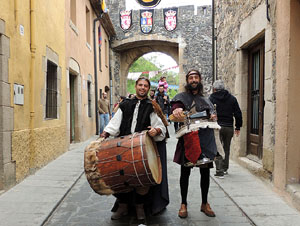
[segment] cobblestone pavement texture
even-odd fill
[[[35,174],[27,178],[22,182],[0,196],[0,226],[15,226],[19,225],[26,226],[42,225],[53,226],[61,225],[66,226],[95,226],[147,225],[155,226],[170,225],[237,226],[259,225],[263,226],[300,225],[300,213],[285,203],[282,198],[272,191],[268,185],[234,162],[230,162],[229,174],[223,179],[213,177],[215,170],[211,169],[211,182],[208,200],[216,214],[215,218],[206,217],[200,210],[201,201],[200,188],[200,174],[198,168],[192,169],[188,199],[188,218],[182,220],[177,216],[180,205],[180,196],[179,179],[180,167],[172,161],[176,143],[174,136],[173,124],[169,128],[172,137],[167,141],[168,159],[168,175],[170,198],[170,203],[164,212],[156,216],[147,216],[146,222],[138,222],[134,214],[125,217],[120,220],[112,221],[110,218],[111,214],[110,210],[115,200],[114,196],[100,196],[91,189],[83,173],[83,149],[94,137],[88,141],[78,144],[71,145],[70,150],[56,160],[52,162]]]

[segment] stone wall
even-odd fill
[[[65,126],[57,126],[57,127],[34,129],[32,133],[32,136],[30,136],[30,130],[25,130],[17,131],[13,132],[12,137],[12,158],[16,163],[16,178],[17,182],[22,181],[25,177],[34,172],[62,154],[64,153],[67,148],[66,143],[65,136],[66,130]],[[30,141],[31,137],[33,139]]]
[[[150,34],[143,34],[140,29],[140,11],[135,9],[132,13],[132,17],[133,23],[131,29],[125,33],[120,27],[119,14],[120,10],[125,10],[125,1],[112,0],[108,6],[110,10],[109,14],[114,25],[117,35],[112,41],[112,45],[114,49],[112,56],[112,73],[117,86],[123,86],[122,82],[127,76],[126,69],[121,73],[122,67],[120,63],[122,60],[122,54],[135,48],[147,47],[150,49],[133,53],[128,62],[128,68],[140,56],[148,52],[160,51],[169,55],[173,54],[174,49],[178,47],[177,56],[173,56],[179,65],[180,71],[181,83],[185,82],[184,77],[187,71],[193,68],[200,69],[204,78],[206,85],[206,91],[210,91],[210,86],[212,82],[212,52],[211,45],[212,41],[211,10],[211,6],[202,6],[197,8],[197,14],[194,15],[194,6],[184,6],[178,8],[178,15],[177,28],[171,32],[167,31],[164,26],[163,9],[154,9],[153,29]],[[174,48],[170,52],[158,48],[163,45]],[[123,90],[121,87],[117,90]],[[121,45],[125,47],[120,48]],[[115,88],[115,95],[117,91]]]
[[[13,130],[14,117],[13,119],[14,110],[11,104],[11,85],[9,81],[9,69],[10,47],[10,39],[6,35],[6,25],[4,20],[0,19],[0,190],[10,188],[15,182],[15,163],[11,157],[11,134]]]
[[[276,36],[275,8],[276,4],[276,0],[269,0],[269,21],[267,17],[266,1],[258,0],[238,2],[233,0],[229,1],[216,1],[215,8],[215,22],[217,42],[217,76],[225,81],[227,89],[238,98],[241,108],[243,114],[244,124],[242,129],[240,138],[233,140],[233,155],[236,157],[247,155],[247,107],[248,101],[247,97],[248,87],[248,59],[247,48],[256,42],[259,38],[263,37],[265,44],[265,69],[264,92],[264,98],[265,102],[264,115],[263,154],[262,164],[264,169],[270,172],[273,171],[275,137],[275,87],[276,79],[275,72],[276,56],[275,52]]]
[[[231,0],[229,1],[222,0],[220,1],[216,1],[215,6],[215,22],[217,42],[217,59],[218,57],[217,66],[218,78],[222,78],[226,83],[229,90],[233,92],[235,82],[236,72],[235,73],[236,65],[236,49],[237,41],[239,34],[241,22],[246,18],[261,4],[266,1],[260,0],[244,1],[240,2]]]

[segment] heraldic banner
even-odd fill
[[[164,25],[166,30],[168,31],[172,31],[176,29],[177,25],[178,9],[179,8],[168,8],[170,9],[165,8],[167,9],[163,9],[164,21]]]
[[[132,10],[122,10],[124,11],[120,11],[120,26],[123,31],[126,31],[130,29],[132,24]]]
[[[160,2],[162,0],[136,0],[139,4],[145,7],[152,7],[150,8],[157,6]]]
[[[140,23],[141,31],[146,34],[147,34],[151,32],[153,27],[153,18],[154,10],[152,9],[148,9],[146,10],[140,10]]]

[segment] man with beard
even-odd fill
[[[136,90],[136,96],[132,99],[127,98],[120,103],[119,108],[110,122],[105,128],[103,133],[99,136],[106,138],[110,135],[115,136],[124,136],[138,132],[148,130],[148,133],[156,142],[161,161],[162,169],[162,182],[158,185],[150,187],[142,187],[134,188],[134,192],[124,193],[119,193],[114,195],[117,199],[112,211],[114,212],[111,217],[112,221],[119,219],[123,216],[128,214],[129,210],[129,206],[134,205],[136,210],[137,220],[144,220],[145,216],[144,205],[147,200],[151,200],[150,211],[152,214],[156,214],[163,210],[168,205],[169,201],[166,161],[166,144],[165,140],[166,134],[166,126],[167,122],[163,123],[162,119],[157,114],[162,114],[152,103],[147,97],[150,87],[150,81],[145,77],[140,77],[136,82],[135,88]]]
[[[187,133],[179,138],[176,149],[173,161],[181,165],[180,183],[181,195],[181,206],[178,215],[181,218],[185,218],[188,216],[187,207],[187,199],[189,179],[191,167],[196,166],[200,167],[201,180],[200,184],[201,190],[202,202],[200,210],[210,217],[215,217],[215,214],[207,201],[210,179],[210,168],[213,168],[213,160],[217,152],[213,128],[207,125],[210,123],[206,123],[204,127],[198,127],[193,131]],[[171,102],[172,106],[171,112],[172,112],[175,119],[174,121],[185,121],[185,116],[184,112],[188,111],[190,113],[192,112],[202,114],[206,117],[207,122],[210,120],[213,125],[219,127],[216,122],[216,114],[213,106],[209,99],[203,96],[203,86],[201,82],[201,75],[199,71],[192,69],[186,75],[186,91],[176,95]],[[207,164],[196,165],[203,154],[210,159]],[[195,162],[195,164],[190,164],[191,162]],[[176,134],[180,132],[180,128]]]

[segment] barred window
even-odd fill
[[[50,61],[47,61],[47,69],[46,88],[46,118],[57,118],[57,73],[57,65],[56,65]]]
[[[92,112],[91,109],[91,82],[89,81],[87,81],[87,88],[88,102],[88,117],[92,117],[91,112]]]

